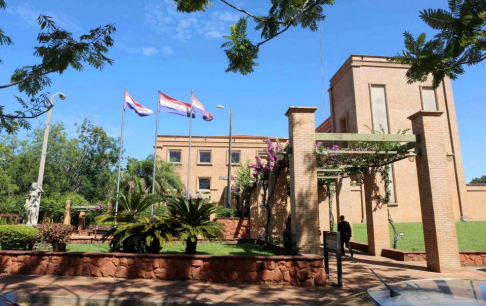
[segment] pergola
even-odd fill
[[[421,209],[428,269],[437,272],[460,270],[459,254],[452,203],[448,179],[443,172],[447,167],[447,156],[441,121],[442,112],[434,111],[419,111],[407,118],[412,122],[412,134],[353,134],[315,133],[315,107],[290,107],[286,114],[289,124],[289,154],[292,234],[304,253],[320,254],[318,229],[319,225],[319,216],[318,179],[323,183],[334,181],[338,178],[356,175],[362,176],[364,190],[368,239],[368,250],[371,255],[380,256],[382,249],[389,248],[388,207],[381,196],[387,193],[377,177],[377,169],[404,158],[412,159],[416,156],[415,165],[417,169]],[[395,142],[394,150],[359,150],[359,145],[354,147],[354,151],[338,148],[316,150],[316,141],[337,142],[371,142],[384,144],[380,148]],[[324,167],[318,167],[316,161],[318,156],[340,160],[338,164],[326,163]]]
[[[403,133],[395,134],[382,134],[378,133],[368,134],[346,133],[315,133],[316,141],[326,144],[345,143],[361,143],[374,144],[375,150],[368,150],[368,148],[354,148],[338,149],[322,146],[316,147],[317,159],[322,161],[323,164],[317,168],[317,177],[320,184],[327,185],[329,204],[329,227],[332,231],[334,227],[334,218],[332,212],[332,208],[333,204],[332,200],[335,190],[335,181],[339,179],[350,177],[352,187],[361,184],[364,177],[364,174],[368,172],[368,168],[377,168],[387,172],[387,166],[393,163],[407,158],[413,162],[416,155],[414,145],[417,140],[417,136]],[[388,210],[388,221],[392,226],[394,233],[394,248],[398,238],[390,212]],[[388,202],[388,182],[385,182],[385,201]],[[335,161],[326,164],[329,160],[337,156],[341,157]],[[383,148],[382,144],[384,143],[388,144]]]

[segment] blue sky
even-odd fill
[[[158,89],[180,100],[189,101],[190,91],[194,90],[195,95],[216,118],[213,122],[205,122],[200,119],[193,120],[194,135],[227,135],[228,117],[227,111],[217,109],[214,105],[221,104],[234,109],[234,133],[287,137],[288,131],[287,120],[284,114],[290,105],[319,107],[315,120],[320,121],[329,116],[328,105],[323,107],[321,82],[318,33],[295,28],[263,46],[258,59],[260,65],[253,74],[245,76],[225,72],[227,60],[220,46],[224,41],[221,37],[229,32],[229,27],[240,15],[215,0],[213,5],[206,13],[182,14],[176,12],[171,1],[17,1],[9,0],[6,11],[0,11],[1,27],[15,41],[13,46],[1,48],[0,81],[6,83],[16,67],[38,62],[32,55],[38,30],[35,19],[40,12],[54,17],[58,24],[78,36],[97,26],[109,23],[116,23],[115,46],[108,54],[116,63],[101,72],[87,66],[81,74],[71,70],[60,76],[53,76],[50,92],[63,91],[69,98],[63,101],[56,100],[53,115],[53,121],[63,121],[71,135],[75,130],[74,123],[87,118],[104,127],[112,137],[119,137],[124,87],[140,103],[155,109]],[[403,48],[402,33],[406,30],[416,35],[424,31],[432,34],[418,16],[420,9],[445,7],[447,0],[411,1],[361,0],[337,0],[335,5],[326,8],[327,19],[323,24],[323,37],[326,93],[330,78],[351,54],[394,55]],[[466,68],[467,73],[453,84],[465,170],[466,180],[486,174],[484,155],[486,148],[486,135],[480,123],[486,113],[486,81],[484,64]],[[152,152],[155,129],[155,117],[140,118],[132,112],[127,112],[124,143],[127,155],[143,158]],[[161,113],[159,134],[188,134],[188,120],[182,117]],[[236,4],[256,14],[264,14],[270,1],[255,0],[233,0]],[[15,89],[0,90],[0,100],[9,107],[13,105]],[[258,36],[250,29],[250,37],[258,42]]]

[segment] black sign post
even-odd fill
[[[330,279],[329,262],[329,253],[335,253],[337,261],[338,287],[343,287],[342,267],[342,263],[341,256],[342,256],[340,232],[335,232],[325,231],[323,237],[324,249],[325,267],[326,279],[328,280]]]

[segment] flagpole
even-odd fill
[[[190,113],[190,118],[189,137],[189,141],[188,160],[188,173],[187,184],[186,197],[189,198],[190,194],[190,175],[191,159],[191,155],[192,135],[192,126],[193,106],[193,102],[192,100],[193,92],[191,89],[191,93],[190,106],[191,104]]]
[[[158,128],[159,118],[159,101],[160,89],[158,92],[157,100],[157,104],[156,123],[155,139],[154,150],[154,162],[153,169],[152,188],[152,194],[156,193],[155,192],[155,185],[156,171],[157,151]],[[151,213],[153,216],[154,210],[154,204],[152,204],[151,207]]]
[[[123,143],[124,120],[125,114],[125,100],[126,88],[124,91],[124,99],[122,116],[121,133],[120,142],[119,161],[118,168],[117,189],[115,209],[115,217],[118,215],[118,207],[119,205],[118,200],[118,196],[120,189],[121,168],[122,157]],[[115,228],[117,224],[117,219],[115,218],[115,223],[114,221]]]

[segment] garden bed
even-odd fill
[[[251,255],[268,256],[275,255],[272,252],[263,250],[259,244],[251,243],[238,243],[220,243],[216,242],[212,243],[198,243],[197,254],[204,255]],[[67,244],[67,251],[72,252],[84,252],[109,253],[109,244]],[[167,243],[161,251],[160,254],[184,254],[185,245],[182,243]]]
[[[17,274],[80,276],[122,278],[137,278],[167,280],[182,280],[239,283],[268,283],[297,286],[317,286],[326,284],[323,263],[323,258],[318,256],[282,256],[200,255],[166,254],[137,254],[115,253],[47,252],[15,251],[0,251],[0,273]]]

